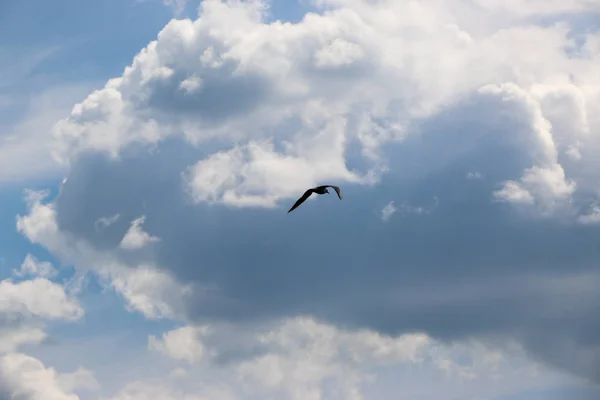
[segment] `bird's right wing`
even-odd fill
[[[295,209],[300,205],[313,193],[313,189],[308,189],[296,202],[290,209],[288,212],[289,213]]]

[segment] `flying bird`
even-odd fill
[[[291,208],[288,212],[289,213],[295,209],[299,206],[314,193],[321,195],[325,194],[329,194],[328,188],[333,188],[337,194],[340,200],[342,199],[341,191],[339,187],[332,185],[324,185],[308,189],[296,202]]]

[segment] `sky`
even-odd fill
[[[240,399],[595,400],[600,398],[600,70],[600,1],[591,0],[107,0],[101,2],[10,0],[0,2],[0,400],[236,400]],[[307,188],[325,184],[339,185],[344,196],[314,195],[291,214],[286,212]]]

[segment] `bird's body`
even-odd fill
[[[288,213],[292,211],[300,205],[314,193],[321,195],[325,194],[329,194],[328,188],[333,188],[337,194],[340,200],[342,199],[341,191],[339,187],[331,185],[323,185],[317,187],[308,189],[296,202],[290,209]]]

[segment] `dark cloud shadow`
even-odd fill
[[[198,74],[193,76],[183,71],[174,72],[169,78],[155,79],[146,85],[143,93],[132,95],[140,98],[134,102],[138,114],[156,118],[157,114],[166,120],[183,116],[199,118],[202,123],[211,126],[221,123],[230,118],[251,113],[260,105],[268,102],[268,97],[272,95],[275,89],[272,80],[257,73],[249,74],[237,71],[239,64],[231,61],[226,61],[218,68],[204,67]],[[185,91],[181,85],[187,78],[201,78],[200,85],[197,89]]]
[[[389,334],[422,330],[442,339],[508,334],[522,339],[528,347],[546,361],[597,381],[598,373],[584,374],[585,365],[597,369],[600,343],[598,306],[600,297],[585,293],[566,296],[537,283],[545,278],[599,273],[600,248],[597,244],[599,229],[556,221],[521,217],[505,204],[492,202],[492,192],[501,180],[518,178],[531,159],[514,139],[527,129],[526,116],[514,112],[504,113],[502,107],[511,107],[480,95],[446,111],[420,126],[421,134],[388,151],[394,168],[376,188],[345,185],[343,202],[332,196],[311,200],[292,214],[286,214],[287,204],[275,209],[237,209],[214,205],[192,205],[182,191],[181,170],[203,156],[202,151],[172,140],[160,146],[158,152],[134,151],[117,162],[89,154],[77,161],[57,203],[58,217],[61,228],[107,251],[119,243],[133,218],[147,214],[144,230],[161,238],[152,252],[126,256],[130,263],[147,256],[182,282],[197,284],[199,290],[187,305],[189,317],[197,321],[254,321],[307,313],[345,326],[367,326]],[[381,207],[389,201],[428,204],[435,195],[440,203],[430,215],[395,215],[385,224],[378,218]],[[552,304],[559,302],[575,306],[584,300],[597,306],[574,314],[552,313]],[[102,233],[94,229],[96,219],[118,213],[126,216]],[[569,339],[574,351],[556,353],[557,344]],[[482,180],[466,180],[467,171],[482,172]],[[206,284],[216,288],[212,291],[201,290]]]

